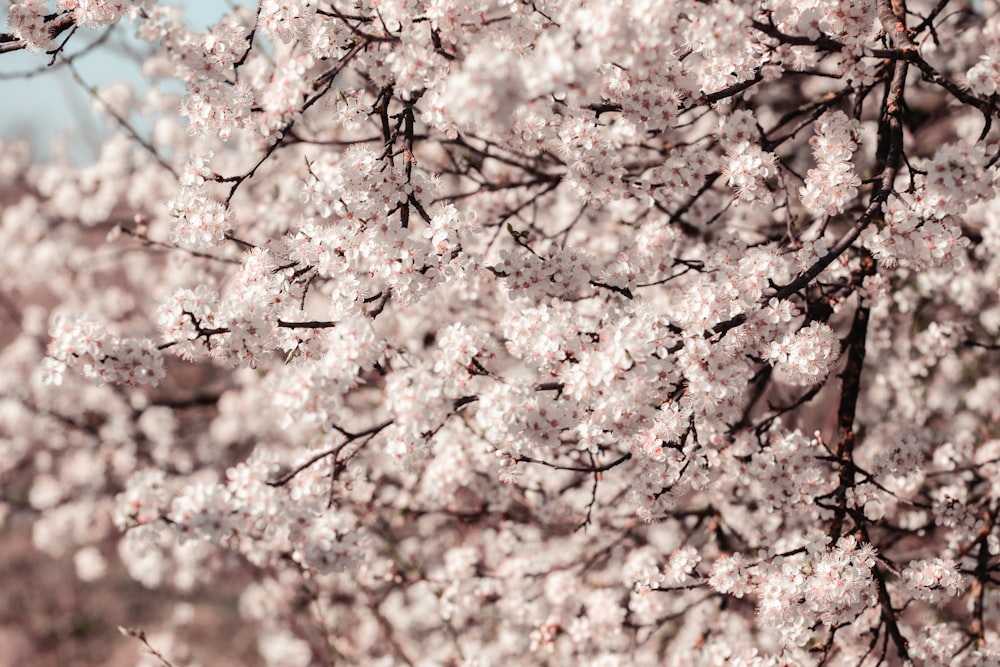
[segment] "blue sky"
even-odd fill
[[[0,95],[4,101],[0,106],[0,134],[6,139],[23,136],[31,139],[37,156],[49,155],[52,142],[58,142],[69,147],[74,159],[89,162],[96,154],[96,149],[107,130],[106,122],[93,111],[87,94],[64,68],[45,69],[50,57],[25,51],[0,54]],[[137,63],[125,53],[130,43],[137,49],[147,46],[134,40],[134,25],[124,20],[106,43],[80,57],[76,62],[82,77],[88,85],[100,87],[119,81],[125,81],[140,87],[144,84]],[[160,5],[179,4],[184,6],[188,24],[198,29],[203,29],[214,23],[233,5],[257,3],[248,1],[236,2],[225,0],[161,0]],[[100,37],[101,32],[81,28],[71,39],[67,51],[74,54]],[[0,31],[7,32],[7,9],[3,9],[0,21]],[[17,75],[44,70],[25,79]]]

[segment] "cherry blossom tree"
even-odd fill
[[[8,334],[0,360],[0,490],[7,518],[28,517],[37,549],[74,560],[80,578],[98,578],[114,558],[145,586],[198,599],[228,579],[240,583],[238,608],[266,665],[1000,665],[1000,203],[997,198],[1000,2],[946,0],[266,0],[238,5],[205,32],[189,28],[179,8],[150,0],[15,0],[0,51],[35,51],[39,65],[66,69],[82,83],[74,56],[109,30],[132,30],[148,47],[142,66],[150,87],[93,89],[94,106],[116,129],[92,165],[33,161],[24,142],[5,141],[0,152],[2,301]],[[128,629],[168,664],[197,663],[200,649],[166,626],[155,639]]]

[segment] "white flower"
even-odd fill
[[[778,342],[771,343],[766,352],[765,357],[774,367],[774,374],[777,379],[788,384],[808,386],[821,382],[829,373],[839,358],[840,352],[840,342],[835,333],[826,323],[815,322]]]
[[[741,201],[768,204],[773,201],[773,197],[766,183],[767,179],[777,174],[776,159],[774,153],[766,152],[756,143],[742,141],[728,147],[723,164],[723,172],[729,185],[735,189],[738,197]]]

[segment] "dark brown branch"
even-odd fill
[[[277,325],[280,328],[295,329],[306,329],[329,328],[335,327],[338,323],[334,321],[312,321],[292,322],[279,319]]]
[[[576,472],[593,473],[600,473],[614,468],[632,458],[632,453],[626,453],[610,463],[600,466],[583,467],[575,466],[566,466],[523,455],[516,456],[514,460],[520,462],[539,464],[553,469]]]
[[[339,454],[347,444],[362,438],[371,438],[392,424],[393,420],[388,420],[359,432],[351,433],[334,424],[333,428],[345,436],[345,440],[336,446],[315,455],[302,464],[275,480],[267,482],[268,486],[278,487],[288,484],[293,478],[319,461],[329,456]]]
[[[830,531],[831,538],[835,541],[843,534],[843,525],[848,509],[847,491],[855,486],[855,476],[857,469],[852,460],[857,437],[854,425],[861,386],[861,377],[866,351],[867,332],[870,313],[869,306],[858,304],[848,339],[849,350],[847,364],[842,374],[842,386],[837,418],[839,436],[834,452],[840,471],[836,500],[836,508]],[[864,277],[875,274],[876,263],[870,255],[866,254],[862,258],[861,267],[855,277],[855,281],[859,286]]]

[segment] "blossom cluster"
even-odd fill
[[[981,56],[979,62],[966,72],[966,82],[971,91],[979,95],[990,96],[996,93],[1000,84],[1000,59],[997,52],[990,52],[985,55]]]
[[[936,558],[924,561],[912,561],[901,574],[901,581],[908,591],[916,598],[940,602],[949,597],[954,597],[961,593],[965,586],[961,575],[957,568],[957,563]]]
[[[52,339],[48,349],[44,370],[46,382],[57,385],[61,384],[64,373],[71,368],[87,378],[100,383],[135,385],[159,383],[165,376],[163,354],[150,339],[120,338],[109,331],[105,324],[88,317],[56,316],[49,333]]]
[[[835,215],[843,212],[846,204],[856,199],[861,181],[854,168],[851,160],[858,147],[855,139],[860,128],[859,123],[840,111],[826,113],[815,122],[816,135],[809,141],[818,167],[809,170],[799,195],[804,207],[815,215]]]
[[[48,46],[51,41],[51,27],[46,21],[46,16],[48,12],[43,0],[32,0],[25,2],[19,2],[11,6],[8,15],[8,24],[13,35],[24,42],[27,48],[32,51],[37,52]]]
[[[797,385],[814,385],[825,379],[840,357],[840,342],[836,334],[828,325],[814,321],[807,326],[781,340],[772,343],[766,353],[766,359],[773,364],[776,378],[785,383]]]
[[[887,202],[884,225],[867,227],[861,235],[862,241],[878,260],[889,265],[917,269],[932,266],[961,266],[965,261],[965,249],[968,245],[968,238],[962,234],[956,218],[952,216],[924,218],[917,213],[909,202],[901,200]]]
[[[937,219],[964,213],[969,206],[995,196],[993,182],[996,177],[996,170],[992,168],[992,158],[998,153],[996,148],[978,144],[946,144],[938,149],[930,160],[923,167],[926,173],[926,193],[918,209],[925,217]]]
[[[234,223],[232,212],[228,210],[224,204],[212,198],[203,187],[186,187],[181,189],[176,199],[171,202],[171,211],[176,221],[171,232],[171,241],[196,249],[208,248],[219,245],[224,242],[226,234],[231,231]]]

